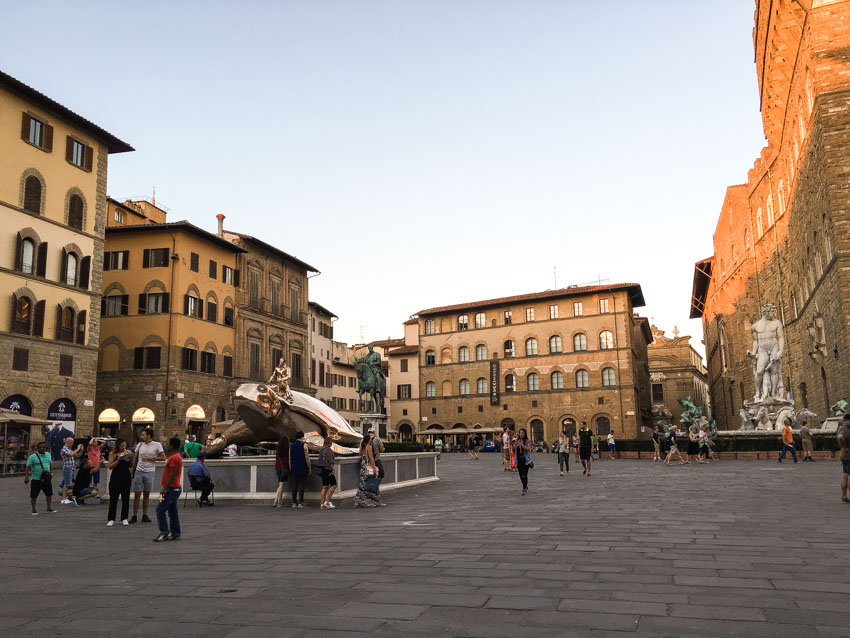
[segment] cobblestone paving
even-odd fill
[[[561,479],[551,454],[536,454],[527,497],[521,496],[518,475],[502,471],[494,453],[472,462],[465,454],[442,455],[440,483],[386,495],[386,509],[359,510],[346,503],[334,511],[281,509],[221,503],[213,509],[181,508],[183,540],[154,545],[155,525],[105,528],[106,506],[58,506],[58,514],[30,516],[25,488],[20,478],[0,480],[0,633],[5,636],[157,635],[252,636],[365,636],[370,635],[519,637],[552,636],[850,636],[850,506],[839,502],[840,465],[834,461],[780,465],[774,461],[725,461],[707,466],[668,467],[647,461],[599,461],[589,479],[574,471]]]

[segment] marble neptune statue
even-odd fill
[[[755,393],[754,401],[757,402],[772,398],[779,399],[784,399],[784,387],[781,374],[781,361],[784,351],[784,329],[781,321],[775,317],[775,305],[770,302],[761,306],[762,317],[752,326],[753,342],[752,351],[747,350],[747,356],[753,359],[755,380]]]

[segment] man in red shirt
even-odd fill
[[[794,463],[797,463],[796,452],[794,444],[793,434],[790,426],[791,424],[790,419],[786,418],[784,421],[784,425],[782,431],[782,438],[783,446],[778,459],[780,464],[785,457],[786,453],[790,450]]]
[[[160,501],[156,508],[156,515],[160,533],[153,542],[160,542],[170,540],[179,540],[181,533],[178,511],[178,504],[181,491],[182,466],[181,447],[181,440],[175,436],[168,440],[168,457],[163,472],[161,483],[162,487]]]

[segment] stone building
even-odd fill
[[[752,360],[745,355],[752,347],[751,325],[759,318],[761,305],[772,302],[785,326],[783,377],[785,391],[791,393],[798,407],[805,406],[823,418],[829,415],[829,405],[850,393],[850,251],[850,195],[843,176],[850,170],[850,77],[846,72],[850,48],[850,0],[806,0],[801,2],[757,0],[754,35],[756,69],[766,146],[748,173],[746,183],[728,187],[713,238],[714,254],[696,263],[691,302],[691,318],[702,317],[712,411],[721,429],[740,427],[739,410],[755,396]]]
[[[234,370],[236,311],[237,257],[245,250],[188,222],[120,224],[113,217],[106,231],[102,308],[103,317],[97,380],[97,411],[101,432],[135,441],[141,428],[151,426],[161,441],[172,435],[195,434],[201,441],[209,432],[208,423],[224,420],[230,408],[231,387]],[[123,209],[146,210],[147,219],[165,217],[165,212],[151,203],[124,202]],[[122,208],[112,205],[113,212]]]
[[[242,274],[235,282],[237,311],[236,340],[237,353],[234,370],[236,383],[267,381],[280,358],[285,358],[292,370],[292,389],[313,395],[308,372],[309,358],[308,305],[308,272],[318,273],[317,269],[295,257],[250,235],[220,229],[221,237],[241,248],[236,270]],[[219,229],[225,216],[219,215]]]
[[[106,207],[107,155],[131,151],[132,147],[90,121],[12,77],[0,71],[0,211],[2,246],[0,253],[0,350],[3,360],[0,376],[0,406],[25,414],[54,421],[56,431],[85,435],[92,434],[95,414],[96,372],[101,324],[101,283]],[[42,438],[43,431],[15,433],[23,441]]]
[[[332,394],[331,406],[344,417],[356,431],[360,431],[360,420],[358,415],[363,413],[367,407],[366,402],[359,399],[357,392],[357,380],[354,370],[352,350],[345,343],[332,341],[332,364],[331,368]]]
[[[316,392],[315,397],[329,405],[332,405],[333,397],[332,368],[333,356],[333,321],[338,318],[333,313],[314,301],[310,301],[308,305],[309,311],[310,333],[310,386]]]
[[[504,424],[525,428],[534,441],[552,442],[562,428],[571,429],[584,420],[603,436],[611,431],[619,438],[638,438],[641,427],[651,423],[647,345],[652,340],[647,320],[634,314],[634,308],[645,305],[639,284],[618,284],[568,288],[427,309],[416,313],[420,387],[418,436],[425,431],[470,430],[494,431]]]
[[[420,376],[419,364],[420,360],[419,345],[419,322],[415,318],[404,323],[404,345],[388,350],[388,377],[387,408],[390,419],[391,428],[403,442],[412,440],[420,422],[419,402],[420,398],[419,380]]]
[[[653,341],[648,347],[648,356],[650,376],[653,418],[654,422],[663,421],[668,424],[679,424],[683,410],[679,400],[689,399],[698,407],[702,407],[705,415],[711,417],[706,370],[701,356],[690,344],[691,336],[679,336],[678,329],[674,329],[672,338],[665,336],[665,332],[652,324]]]

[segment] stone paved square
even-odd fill
[[[771,461],[725,461],[707,466],[668,467],[648,461],[598,461],[590,479],[575,470],[561,479],[553,454],[536,454],[529,495],[521,497],[518,475],[502,472],[498,456],[486,453],[476,462],[461,454],[443,454],[439,483],[385,495],[386,509],[356,510],[348,501],[334,511],[278,509],[220,501],[214,509],[180,508],[184,534],[181,541],[154,545],[155,525],[106,528],[106,506],[61,506],[56,515],[31,516],[22,478],[0,481],[0,531],[3,539],[0,590],[0,628],[6,636],[73,636],[88,635],[321,636],[394,635],[421,636],[850,636],[850,507],[839,502],[840,464],[832,460],[796,465]]]

